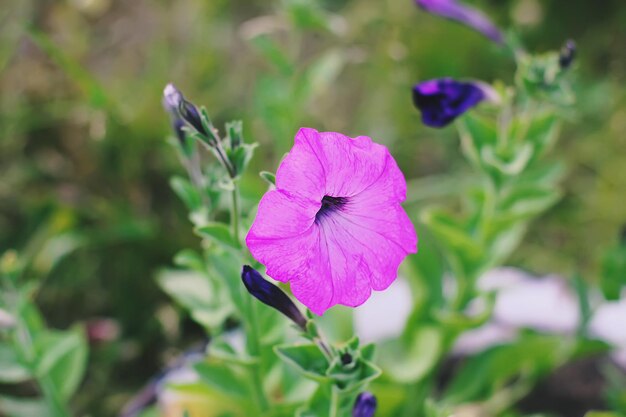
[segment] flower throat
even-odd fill
[[[315,222],[320,222],[322,218],[323,218],[331,213],[336,211],[342,208],[348,201],[348,197],[337,197],[325,195],[322,199],[322,204],[315,217],[316,218]]]

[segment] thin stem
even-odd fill
[[[257,360],[251,365],[250,369],[252,381],[252,385],[257,405],[260,411],[266,411],[269,406],[266,396],[263,390],[263,382],[261,374],[261,348],[260,337],[258,333],[258,327],[257,316],[254,311],[254,304],[252,301],[252,297],[246,297],[247,303],[245,314],[246,314],[245,321],[247,329],[247,346],[248,354]]]
[[[318,346],[330,364],[332,362],[333,356],[332,352],[328,345],[322,336],[321,335],[313,340],[315,341],[315,342]]]
[[[231,193],[232,202],[231,207],[231,216],[232,230],[233,236],[236,242],[239,242],[239,223],[240,223],[239,219],[240,215],[239,206],[239,195],[238,188],[236,184],[234,184],[233,189]]]

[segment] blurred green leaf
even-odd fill
[[[442,257],[433,241],[433,235],[426,230],[422,231],[420,230],[418,235],[419,237],[419,249],[417,254],[412,254],[407,257],[407,275],[411,281],[414,295],[414,313],[420,315],[429,311],[432,306],[440,306],[444,303],[443,293],[444,265]]]
[[[326,358],[317,345],[313,344],[299,344],[295,345],[288,345],[276,346],[273,350],[286,362],[295,367],[297,371],[307,378],[312,379],[321,383],[326,383],[330,381],[329,377],[326,374],[329,364]]]
[[[329,29],[329,20],[327,15],[320,6],[318,2],[303,0],[286,0],[285,3],[287,12],[296,29],[301,31],[308,30],[325,30]]]
[[[188,179],[176,176],[171,178],[170,185],[173,190],[183,202],[188,209],[192,212],[199,209],[202,205],[202,199],[200,193],[191,183]]]
[[[174,257],[174,264],[178,266],[192,270],[201,273],[206,273],[206,268],[204,260],[200,254],[195,251],[191,249],[183,249],[177,253]]]
[[[207,255],[208,264],[221,278],[221,282],[227,289],[231,299],[235,307],[235,311],[242,312],[247,311],[249,305],[243,297],[251,297],[246,291],[241,279],[241,271],[245,262],[240,255],[227,250],[212,250]]]
[[[161,288],[179,304],[187,310],[195,321],[209,329],[215,329],[220,327],[226,319],[233,311],[232,306],[212,284],[207,276],[196,272],[177,270],[164,270],[159,273],[157,280]]]
[[[605,296],[608,300],[619,300],[622,288],[626,286],[626,244],[621,242],[610,248],[605,252],[602,263],[602,269],[600,285]]]
[[[494,146],[484,146],[481,150],[480,155],[480,159],[483,165],[488,165],[496,169],[502,174],[509,176],[515,176],[521,173],[526,167],[534,155],[534,148],[532,144],[528,143],[523,143],[523,144],[507,151],[507,156],[500,154]]]
[[[551,371],[567,360],[573,351],[574,345],[570,344],[558,337],[533,334],[525,334],[516,341],[509,344],[494,347],[469,359],[455,376],[447,388],[444,395],[446,402],[456,404],[490,398],[497,388],[501,387],[522,374],[531,378],[538,378]]]
[[[86,369],[88,352],[86,337],[82,329],[77,328],[67,331],[55,331],[49,330],[38,334],[34,342],[37,349],[39,358],[36,367],[37,376],[50,378],[61,397],[66,400],[72,396],[82,381]]]
[[[28,33],[33,42],[59,66],[67,75],[83,92],[93,107],[107,109],[111,115],[115,115],[116,111],[113,107],[110,99],[97,79],[88,71],[84,69],[80,63],[69,55],[67,51],[55,44],[48,34],[33,27],[29,27]]]
[[[284,49],[268,35],[262,34],[251,39],[250,42],[253,47],[270,63],[274,65],[280,72],[283,76],[289,76],[294,72],[294,68],[288,56],[284,53]]]
[[[472,112],[468,112],[459,119],[457,125],[461,139],[462,148],[467,158],[478,168],[482,167],[481,154],[483,148],[488,145],[494,147],[498,142],[498,135],[497,126],[494,120],[486,118]]]
[[[223,223],[215,222],[209,222],[195,229],[196,233],[203,237],[223,245],[236,249],[240,249],[241,247],[240,243],[232,235],[229,226]]]
[[[4,343],[0,343],[0,383],[10,384],[13,383],[20,383],[31,379],[32,377],[27,367],[23,366],[20,362],[20,358],[16,353],[12,346]]]
[[[208,360],[195,364],[194,368],[198,373],[202,381],[218,391],[233,397],[237,397],[239,401],[249,399],[251,392],[249,388],[250,381],[245,372],[240,369],[217,360],[208,359]]]
[[[427,375],[437,363],[442,352],[443,344],[443,334],[440,328],[435,326],[422,324],[407,328],[407,332],[402,339],[383,343],[381,347],[380,358],[381,365],[384,371],[394,380],[403,383],[414,383],[419,381]]]
[[[29,399],[5,396],[3,394],[0,398],[0,410],[8,417],[54,417],[43,399]]]
[[[437,238],[442,247],[446,249],[445,254],[450,257],[450,261],[456,272],[467,271],[472,270],[475,266],[479,264],[484,255],[480,242],[475,241],[466,228],[461,222],[448,213],[438,208],[430,208],[423,211],[421,215],[421,220]]]
[[[331,49],[315,59],[315,60],[303,74],[296,86],[296,93],[301,100],[305,102],[317,96],[324,94],[324,92],[331,88],[341,72],[346,62],[346,52],[339,49]]]

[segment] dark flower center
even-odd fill
[[[316,222],[318,222],[324,217],[342,208],[348,201],[348,197],[337,197],[325,195],[322,200],[322,204],[320,208],[316,214]]]

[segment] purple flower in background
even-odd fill
[[[504,38],[500,30],[490,21],[488,17],[478,10],[460,3],[455,0],[416,0],[416,4],[425,11],[468,26],[474,29],[493,41],[500,44],[504,42]]]
[[[444,127],[456,118],[472,107],[484,100],[493,98],[495,93],[488,85],[478,82],[462,82],[449,78],[442,78],[422,82],[414,86],[413,91],[413,101],[416,107],[421,111],[423,123],[431,127]]]
[[[294,296],[319,316],[335,304],[355,307],[366,301],[374,290],[384,290],[395,280],[400,263],[408,254],[417,252],[417,238],[413,225],[401,205],[406,196],[406,183],[403,175],[387,148],[364,136],[353,138],[334,132],[319,132],[313,129],[303,128],[296,134],[294,147],[281,163],[276,174],[276,189],[267,192],[260,201],[256,218],[245,240],[253,256],[267,267],[267,274],[278,281],[290,283]]]
[[[566,69],[570,67],[576,56],[576,42],[570,39],[565,43],[560,52],[559,59],[559,64],[562,69]]]
[[[295,304],[280,288],[266,280],[256,270],[246,264],[241,271],[242,280],[248,292],[260,301],[269,306],[279,311],[289,318],[295,323],[305,332],[306,326],[307,321]]]
[[[353,409],[352,416],[355,417],[373,417],[375,413],[377,406],[377,402],[376,397],[371,393],[366,391],[359,394],[356,399]]]

